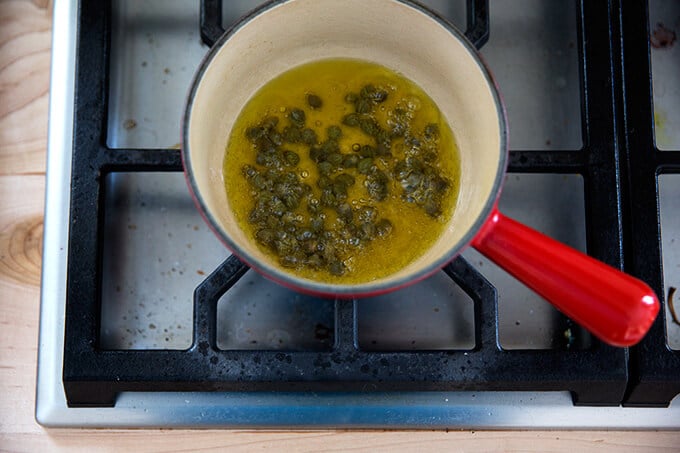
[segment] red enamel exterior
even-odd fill
[[[657,315],[660,306],[654,291],[643,282],[550,238],[507,217],[496,209],[471,244],[478,250],[554,305],[564,314],[587,329],[593,334],[605,342],[617,346],[631,346],[643,338]]]

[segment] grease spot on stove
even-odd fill
[[[655,27],[650,36],[650,43],[653,48],[658,49],[666,49],[672,47],[676,40],[677,36],[675,31],[666,27],[662,22],[658,22]]]

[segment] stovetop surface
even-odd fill
[[[367,392],[371,384],[360,392],[121,392],[112,408],[68,408],[61,379],[64,354],[64,324],[73,138],[72,127],[78,14],[77,1],[55,4],[52,86],[66,87],[51,97],[37,419],[48,426],[202,426],[508,427],[592,427],[659,428],[680,427],[680,407],[675,400],[668,408],[649,408],[574,406],[570,391],[433,391]],[[110,172],[105,176],[101,295],[101,324],[97,340],[103,351],[186,350],[193,343],[193,291],[229,254],[210,233],[193,206],[181,173]],[[494,3],[490,9],[491,39],[481,51],[498,80],[508,110],[511,150],[570,152],[585,148],[580,92],[578,19],[574,5],[523,0],[508,8]],[[176,147],[184,97],[196,67],[208,48],[199,41],[198,5],[187,2],[121,1],[113,3],[106,145],[111,149],[159,149]],[[476,348],[474,300],[443,273],[409,289],[355,304],[356,344],[362,351],[456,351],[464,357]],[[258,351],[326,351],[333,347],[335,303],[295,294],[249,271],[216,303],[216,345],[219,350]],[[590,336],[474,250],[467,250],[463,257],[498,289],[498,342],[501,349],[511,351],[574,351],[596,349]],[[585,180],[579,173],[513,172],[508,175],[500,206],[508,214],[576,248],[587,250]],[[680,83],[665,74],[676,74],[680,60],[677,47],[651,50],[657,147],[670,153],[680,146]],[[658,177],[664,292],[680,282],[680,249],[675,243],[680,234],[680,177],[664,173]],[[680,10],[671,2],[651,1],[650,24],[679,28]],[[465,28],[465,2],[423,2],[443,13],[461,28]],[[224,24],[230,23],[253,6],[249,1],[224,2]],[[680,349],[680,330],[666,313],[667,345],[673,351]]]

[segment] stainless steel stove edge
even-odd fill
[[[289,393],[122,393],[114,408],[68,408],[61,379],[63,352],[69,205],[78,0],[61,0],[54,5],[54,17],[48,149],[40,329],[35,418],[44,427],[116,427],[174,427],[207,428],[221,427],[302,428],[368,428],[537,429],[680,429],[680,406],[678,398],[667,408],[573,407],[569,393],[457,392],[360,393],[297,394]]]
[[[64,316],[66,293],[66,276],[70,197],[71,158],[75,74],[78,0],[63,0],[55,2],[53,11],[52,54],[50,82],[49,122],[44,224],[39,338],[35,420],[45,426],[54,426],[66,420],[59,412],[59,408],[66,407],[66,401],[61,382],[63,351]]]

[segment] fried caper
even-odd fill
[[[336,207],[336,211],[338,215],[338,217],[346,223],[351,223],[353,218],[353,211],[349,203],[344,202],[340,204]]]
[[[330,262],[329,267],[329,271],[332,275],[339,276],[343,275],[345,272],[345,268],[344,264],[340,261],[339,260],[335,260]]]
[[[370,173],[374,165],[373,159],[369,157],[367,157],[359,160],[357,164],[357,168],[358,172],[362,174],[366,174]]]
[[[376,227],[376,232],[378,236],[383,237],[387,236],[388,235],[392,232],[393,228],[393,226],[391,222],[387,219],[384,218],[377,222]]]
[[[322,99],[317,95],[311,93],[307,95],[306,99],[309,106],[313,109],[319,109],[322,107],[323,103]]]
[[[300,126],[304,125],[306,118],[305,112],[302,110],[298,108],[292,108],[289,114],[289,119],[295,124],[299,126]]]
[[[286,164],[292,166],[296,166],[300,162],[300,158],[298,154],[292,151],[288,150],[287,150],[285,151],[284,152],[284,160]]]
[[[298,143],[302,141],[302,132],[298,127],[286,126],[283,131],[282,135],[284,140],[289,143]]]
[[[356,113],[361,114],[367,114],[371,112],[372,108],[371,102],[369,100],[362,98],[361,98],[356,101],[355,105],[355,109]]]
[[[439,137],[439,128],[437,124],[435,123],[430,123],[425,127],[424,132],[425,139],[426,138],[431,139],[435,139]]]
[[[375,148],[367,144],[368,145],[363,145],[360,150],[359,153],[360,156],[365,158],[368,157],[374,157],[376,154]]]
[[[358,114],[356,113],[351,113],[344,116],[342,122],[346,125],[351,127],[355,127],[359,125],[360,118]]]
[[[386,198],[388,191],[387,184],[389,180],[385,173],[380,170],[372,171],[367,177],[364,183],[368,193],[372,198],[378,201],[382,201]]]
[[[351,155],[346,155],[343,160],[342,165],[345,168],[356,168],[360,159],[357,155],[349,154]]]
[[[337,152],[331,152],[326,158],[327,161],[332,164],[332,165],[337,167],[341,165],[343,161],[343,156],[341,153]]]
[[[364,206],[359,209],[358,214],[358,218],[360,222],[374,222],[378,215],[377,209],[371,206]]]
[[[332,125],[327,128],[327,135],[329,139],[337,140],[338,139],[342,136],[342,131],[340,127],[336,125]]]
[[[317,135],[315,131],[314,130],[309,128],[306,128],[302,130],[301,135],[301,141],[306,144],[309,145],[313,145],[317,143],[318,141]]]
[[[325,161],[318,163],[317,167],[321,175],[329,175],[332,171],[334,167],[332,163]]]
[[[355,178],[351,175],[347,173],[342,173],[335,177],[336,181],[341,183],[345,185],[347,187],[349,187],[355,184]]]

